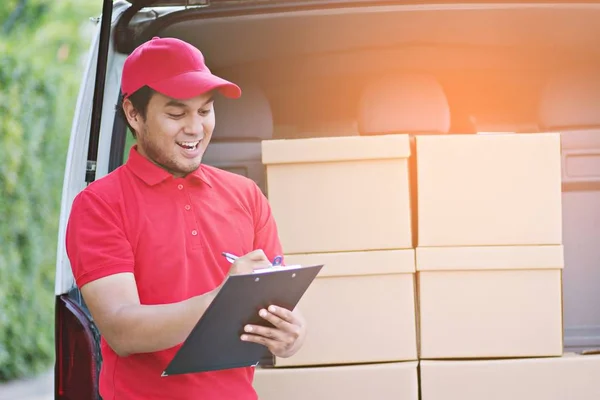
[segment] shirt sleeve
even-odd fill
[[[283,251],[278,232],[277,225],[272,213],[271,207],[266,197],[262,192],[257,185],[253,185],[254,210],[255,218],[255,229],[254,248],[263,250],[271,262],[277,256],[284,256]]]
[[[92,281],[114,274],[134,271],[134,257],[132,248],[124,232],[122,220],[117,212],[95,193],[85,190],[76,197],[73,203],[66,231],[66,249],[76,283],[79,288]]]

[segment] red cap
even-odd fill
[[[124,64],[122,76],[121,89],[125,98],[144,86],[148,86],[158,92],[172,98],[183,100],[198,96],[212,90],[217,89],[225,96],[231,98],[239,98],[242,90],[236,85],[212,74],[205,63],[204,57],[198,49],[190,44],[179,39],[154,37],[153,39],[137,47],[127,58]]]

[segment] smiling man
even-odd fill
[[[136,49],[125,61],[122,79],[123,104],[118,109],[137,139],[126,164],[88,186],[74,200],[67,230],[67,251],[76,282],[102,335],[101,346],[103,361],[100,377],[100,393],[103,399],[137,400],[170,399],[257,399],[252,386],[253,368],[241,368],[161,378],[161,373],[216,295],[227,274],[245,273],[271,265],[269,261],[283,252],[268,201],[254,182],[246,178],[202,164],[202,157],[210,141],[215,125],[214,96],[221,95],[234,99],[242,95],[238,86],[212,74],[198,49],[180,40],[169,38],[155,38]],[[274,329],[248,325],[240,339],[261,343],[277,356],[288,357],[294,354],[304,342],[305,322],[298,312],[276,307],[261,311],[260,315],[274,325]],[[222,251],[243,255],[231,265],[222,255]]]

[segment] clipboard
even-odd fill
[[[258,315],[259,310],[274,305],[293,310],[324,265],[315,265],[311,266],[294,266],[266,268],[247,274],[228,276],[223,286],[164,371],[161,376],[167,376],[255,366],[263,359],[268,350],[263,344],[242,341],[240,337],[246,324],[252,324],[272,327],[273,325]]]

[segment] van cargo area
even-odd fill
[[[184,6],[177,1],[116,1],[112,6],[111,32],[103,36],[99,22],[75,114],[64,183],[56,278],[57,314],[56,399],[83,399],[96,392],[101,358],[98,346],[99,333],[74,282],[65,252],[65,228],[73,199],[92,179],[100,179],[123,164],[134,139],[113,111],[119,99],[121,69],[129,51],[155,36],[180,38],[200,48],[212,72],[240,85],[244,94],[240,100],[215,99],[216,128],[203,162],[254,179],[271,203],[287,256],[301,263],[323,262],[327,265],[301,303],[314,333],[296,359],[278,360],[256,368],[256,388],[262,400],[318,398],[436,400],[573,398],[567,388],[579,386],[578,400],[600,399],[599,386],[589,377],[600,372],[600,356],[574,354],[600,347],[600,14],[600,2],[428,1],[200,1]],[[337,316],[321,314],[329,301]],[[289,389],[301,381],[303,390]],[[93,90],[100,81],[103,91]]]

